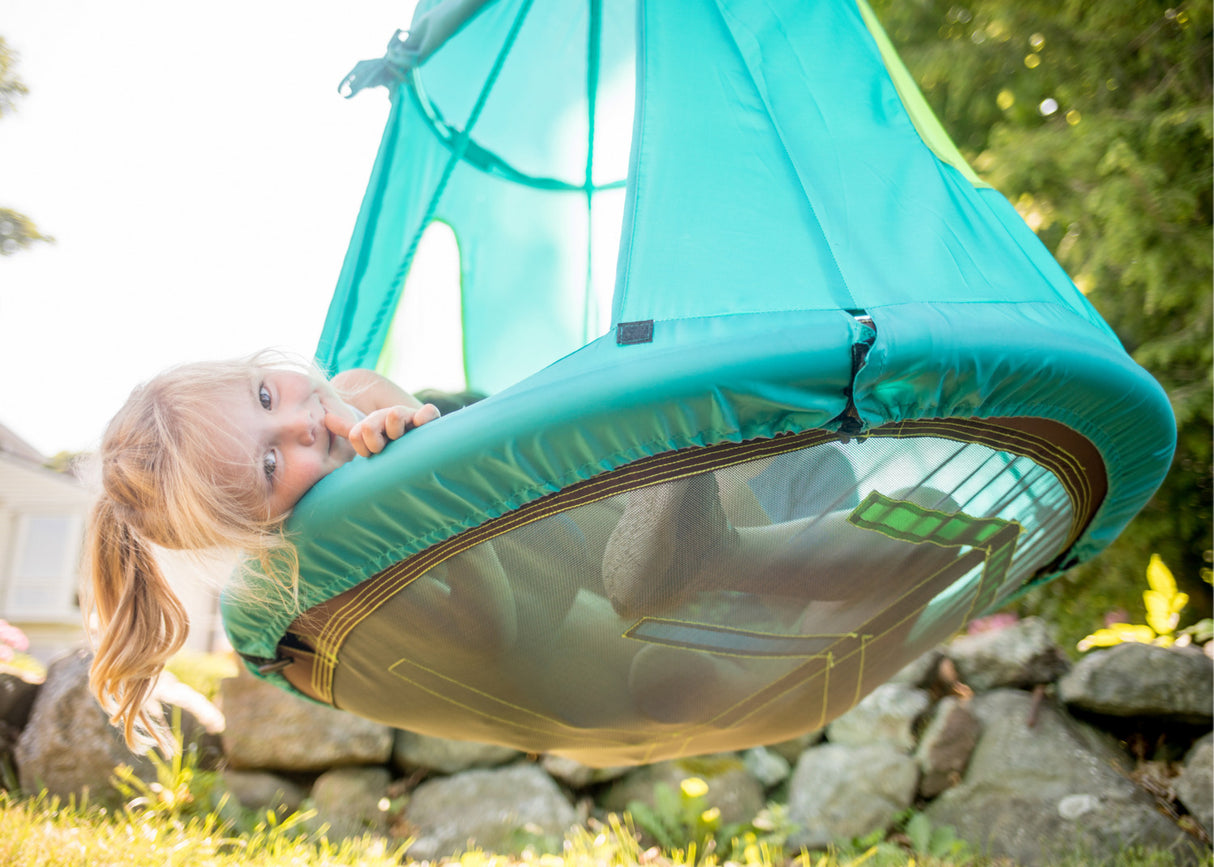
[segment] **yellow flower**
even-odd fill
[[[1152,554],[1147,569],[1147,579],[1152,590],[1169,596],[1176,593],[1177,586],[1173,576],[1158,554]]]
[[[682,793],[688,798],[695,798],[702,797],[708,793],[708,785],[704,780],[698,777],[690,777],[682,781],[681,786]]]
[[[1149,626],[1120,623],[1116,623],[1099,630],[1086,637],[1077,644],[1080,651],[1085,651],[1095,647],[1108,647],[1127,642],[1150,643],[1155,639],[1156,633]]]
[[[1151,589],[1144,592],[1143,596],[1147,622],[1154,631],[1161,636],[1169,636],[1179,624],[1179,614],[1190,599],[1187,594],[1177,592],[1177,586],[1172,574],[1158,555],[1152,555],[1147,571],[1147,576]]]
[[[1080,641],[1077,646],[1080,651],[1086,651],[1094,647],[1107,647],[1126,642],[1148,643],[1166,647],[1175,644],[1174,632],[1179,623],[1179,614],[1189,600],[1188,594],[1178,592],[1174,577],[1157,553],[1151,557],[1147,570],[1147,577],[1150,588],[1143,595],[1147,625],[1133,625],[1122,623],[1115,623],[1104,629],[1098,630]]]

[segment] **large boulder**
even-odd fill
[[[983,728],[961,784],[942,792],[924,811],[933,825],[951,825],[960,837],[991,856],[1009,858],[1022,867],[1046,867],[1078,853],[1096,863],[1105,863],[1130,846],[1173,851],[1179,864],[1198,863],[1190,837],[1156,808],[1155,800],[1127,778],[1129,758],[1108,738],[1067,716],[1050,701],[1034,707],[1030,694],[1015,690],[998,690],[975,698],[972,704]]]
[[[320,775],[312,786],[311,803],[317,814],[310,822],[316,828],[327,826],[327,835],[332,841],[366,836],[385,837],[388,832],[389,819],[387,794],[391,776],[386,768],[356,766],[335,768]]]
[[[222,740],[229,766],[236,769],[255,769],[294,772],[319,772],[338,766],[368,764],[386,764],[392,753],[393,729],[294,695],[243,672],[236,677],[221,681],[221,703],[228,722]]]
[[[1195,648],[1166,648],[1137,643],[1125,643],[1084,656],[1058,684],[1059,696],[1072,709],[1114,717],[1148,717],[1209,726],[1214,712],[1214,661]]]
[[[304,788],[291,779],[266,771],[245,771],[228,768],[223,773],[223,783],[226,790],[243,808],[260,813],[272,810],[282,818],[300,809],[307,793]]]
[[[1004,628],[983,631],[958,638],[943,649],[954,664],[961,681],[976,692],[1006,687],[1024,688],[1053,682],[1070,667],[1065,655],[1052,638],[1045,622],[1039,618],[1029,617]]]
[[[0,723],[18,732],[24,728],[32,711],[34,701],[41,685],[41,681],[14,671],[0,671]]]
[[[34,701],[41,686],[41,680],[31,678],[20,673],[0,670],[0,762],[5,761],[10,755],[27,723],[32,710]]]
[[[948,695],[939,702],[918,744],[915,756],[921,770],[919,793],[926,798],[932,798],[951,786],[960,782],[980,733],[980,723],[970,707],[970,703]]]
[[[894,682],[880,685],[846,713],[832,721],[826,728],[826,738],[833,744],[862,745],[880,741],[886,742],[902,752],[909,753],[915,749],[916,743],[915,729],[917,721],[927,712],[931,704],[928,692],[910,685]]]
[[[789,847],[821,848],[890,827],[897,815],[912,806],[920,773],[915,760],[888,742],[878,742],[862,746],[825,743],[805,751],[796,765],[789,789],[788,818],[797,827],[788,840]]]
[[[116,800],[120,794],[112,784],[115,768],[120,765],[128,765],[139,778],[150,781],[156,779],[156,769],[148,757],[134,754],[125,744],[118,730],[112,726],[89,689],[89,668],[93,654],[80,648],[51,662],[14,752],[20,786],[27,792],[45,791],[61,797],[89,793],[90,797],[105,801]],[[166,674],[163,681],[171,689],[161,690],[158,695],[193,707],[209,724],[222,723],[222,715],[200,695],[179,684]],[[206,741],[208,732],[195,714],[183,708],[181,715],[183,742]]]
[[[440,738],[398,729],[394,735],[392,757],[394,766],[401,771],[420,769],[446,774],[452,774],[465,770],[498,766],[523,757],[518,750],[501,746]]]
[[[520,844],[538,838],[558,847],[568,830],[578,822],[571,803],[549,776],[533,764],[521,763],[502,768],[469,771],[450,777],[435,778],[422,784],[413,792],[394,833],[415,840],[406,852],[410,861],[434,860],[464,852],[474,846],[489,852],[506,853],[520,848]]]
[[[1207,734],[1192,747],[1187,755],[1181,772],[1174,785],[1175,792],[1180,802],[1194,819],[1202,826],[1208,836],[1214,836],[1214,734]]]
[[[552,777],[572,789],[582,789],[619,778],[632,770],[632,766],[611,766],[603,768],[591,767],[571,758],[553,754],[546,754],[540,757],[540,766]]]

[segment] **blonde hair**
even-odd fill
[[[86,545],[90,591],[85,614],[95,613],[99,632],[90,673],[90,687],[131,748],[141,751],[154,744],[167,751],[171,746],[161,713],[151,708],[153,690],[166,662],[181,648],[188,634],[188,614],[155,560],[155,547],[191,551],[237,549],[293,589],[298,575],[294,552],[282,533],[282,516],[270,516],[253,464],[236,472],[221,463],[215,443],[233,435],[215,408],[216,399],[233,394],[233,387],[248,387],[257,374],[271,368],[301,367],[278,354],[261,353],[246,359],[188,364],[170,369],[137,388],[106,428],[96,460],[101,489],[91,514]],[[319,371],[304,367],[322,381]]]

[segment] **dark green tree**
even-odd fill
[[[1107,553],[1025,598],[1024,608],[1050,616],[1067,642],[1098,626],[1099,612],[1120,608],[1141,621],[1143,577],[1150,553],[1159,553],[1194,599],[1187,620],[1209,613],[1211,539],[1212,271],[1214,264],[1212,216],[1211,11],[1210,3],[1088,0],[875,0],[873,6],[934,110],[976,170],[1012,201],[1116,332],[1127,349],[1167,390],[1179,428],[1178,449],[1170,474],[1152,501]]]
[[[51,237],[41,234],[32,220],[20,212],[0,206],[0,256],[10,255],[39,241],[48,242],[54,241]],[[0,119],[15,110],[17,100],[28,93],[28,89],[15,72],[17,56],[8,46],[6,41],[0,36]]]

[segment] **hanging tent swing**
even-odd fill
[[[1153,493],[1168,468],[1176,436],[1168,403],[1004,198],[973,175],[926,106],[863,0],[450,0],[420,5],[409,34],[396,34],[384,60],[359,63],[344,87],[387,86],[392,110],[317,353],[328,369],[393,366],[427,322],[399,312],[423,233],[446,224],[458,243],[463,359],[468,385],[491,395],[325,477],[297,506],[287,526],[299,552],[298,604],[264,577],[234,579],[223,600],[227,632],[250,669],[285,689],[399,728],[571,756],[592,765],[637,763],[779,741],[820,727],[965,623],[1106,547]]]

